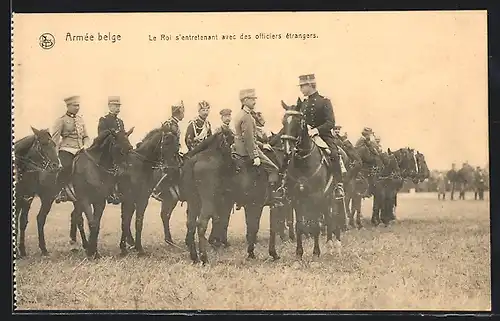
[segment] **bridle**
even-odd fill
[[[284,164],[285,168],[288,167],[289,163],[294,163],[295,159],[299,159],[303,161],[310,157],[314,151],[318,148],[314,142],[311,146],[309,150],[300,150],[301,151],[305,151],[305,154],[298,153],[299,150],[298,147],[302,142],[302,136],[300,135],[297,137],[289,135],[283,134],[280,139],[287,141],[293,141],[291,157],[285,154],[285,160]],[[304,189],[304,185],[318,174],[323,166],[323,162],[320,162],[312,174],[308,176],[295,177],[288,172],[286,174],[287,178],[291,179],[299,184],[299,189],[302,190]],[[301,132],[305,130],[306,126],[304,115],[302,112],[294,110],[286,110],[284,116],[288,118],[289,117],[300,117],[300,128]]]
[[[36,154],[41,160],[39,163],[34,161],[29,157],[17,155],[15,156],[18,161],[28,167],[28,168],[22,172],[59,172],[59,162],[55,166],[49,158],[43,151],[41,144],[38,138],[35,139],[29,150],[30,151],[35,150]],[[50,141],[53,142],[52,138],[50,138]]]
[[[162,129],[161,134],[161,138],[155,146],[153,150],[153,154],[160,154],[155,159],[151,159],[135,150],[132,150],[131,153],[135,155],[144,162],[151,163],[152,165],[151,169],[159,169],[163,171],[167,169],[174,168],[178,168],[178,165],[172,165],[168,163],[165,159],[164,154],[165,142],[168,137],[175,137],[171,132],[165,133]],[[155,152],[159,149],[159,153]]]

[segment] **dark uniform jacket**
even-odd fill
[[[457,182],[458,175],[456,174],[458,174],[456,170],[451,169],[451,170],[448,171],[446,177],[447,175],[447,179],[452,183]]]
[[[105,116],[100,118],[98,124],[98,135],[100,135],[103,131],[107,130],[116,131],[116,132],[120,131],[124,131],[124,122],[119,118],[115,115],[110,113]]]
[[[188,150],[191,150],[205,139],[212,135],[211,124],[206,120],[204,121],[199,117],[189,122],[186,131],[185,142]]]
[[[327,98],[321,95],[317,92],[315,92],[306,99],[301,106],[301,110],[305,116],[306,123],[310,126],[318,129],[319,136],[324,139],[327,144],[332,141],[333,137],[332,130],[335,126],[335,120],[334,113],[331,101]]]
[[[181,134],[179,126],[179,120],[175,117],[170,117],[167,121],[162,124],[163,125],[161,126],[166,128],[168,132],[170,132],[175,135],[176,141],[178,145],[179,149],[180,147],[180,138]]]

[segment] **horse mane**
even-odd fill
[[[32,146],[36,138],[36,136],[32,134],[24,137],[14,143],[14,151],[16,155],[24,154],[24,152]]]
[[[91,145],[88,149],[90,151],[94,150],[97,148],[101,148],[104,143],[111,133],[109,130],[104,130],[106,131],[102,131],[97,137],[95,137]]]
[[[191,157],[202,152],[206,150],[211,151],[215,149],[217,149],[213,147],[216,146],[216,142],[220,141],[221,136],[223,135],[223,131],[219,131],[209,136],[199,144],[195,146],[192,150],[185,154],[186,157]]]
[[[141,141],[141,144],[145,141],[149,140],[152,136],[156,134],[160,131],[162,130],[161,126],[160,128],[157,128],[153,129],[147,133]]]

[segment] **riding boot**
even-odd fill
[[[341,165],[339,159],[336,157],[331,157],[331,162],[332,162],[331,166],[332,168],[333,180],[335,185],[334,189],[335,191],[335,198],[337,199],[341,199],[344,197],[344,193],[342,177]]]

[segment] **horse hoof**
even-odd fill
[[[125,250],[123,250],[121,251],[119,256],[122,258],[126,257],[127,255],[128,257],[128,252]]]
[[[251,260],[256,259],[256,255],[253,253],[249,253],[247,257],[247,259]]]
[[[144,257],[148,256],[147,252],[146,252],[143,250],[139,250],[137,254],[138,257]]]
[[[41,253],[41,255],[46,257],[49,256],[49,252],[46,250],[42,250]]]

